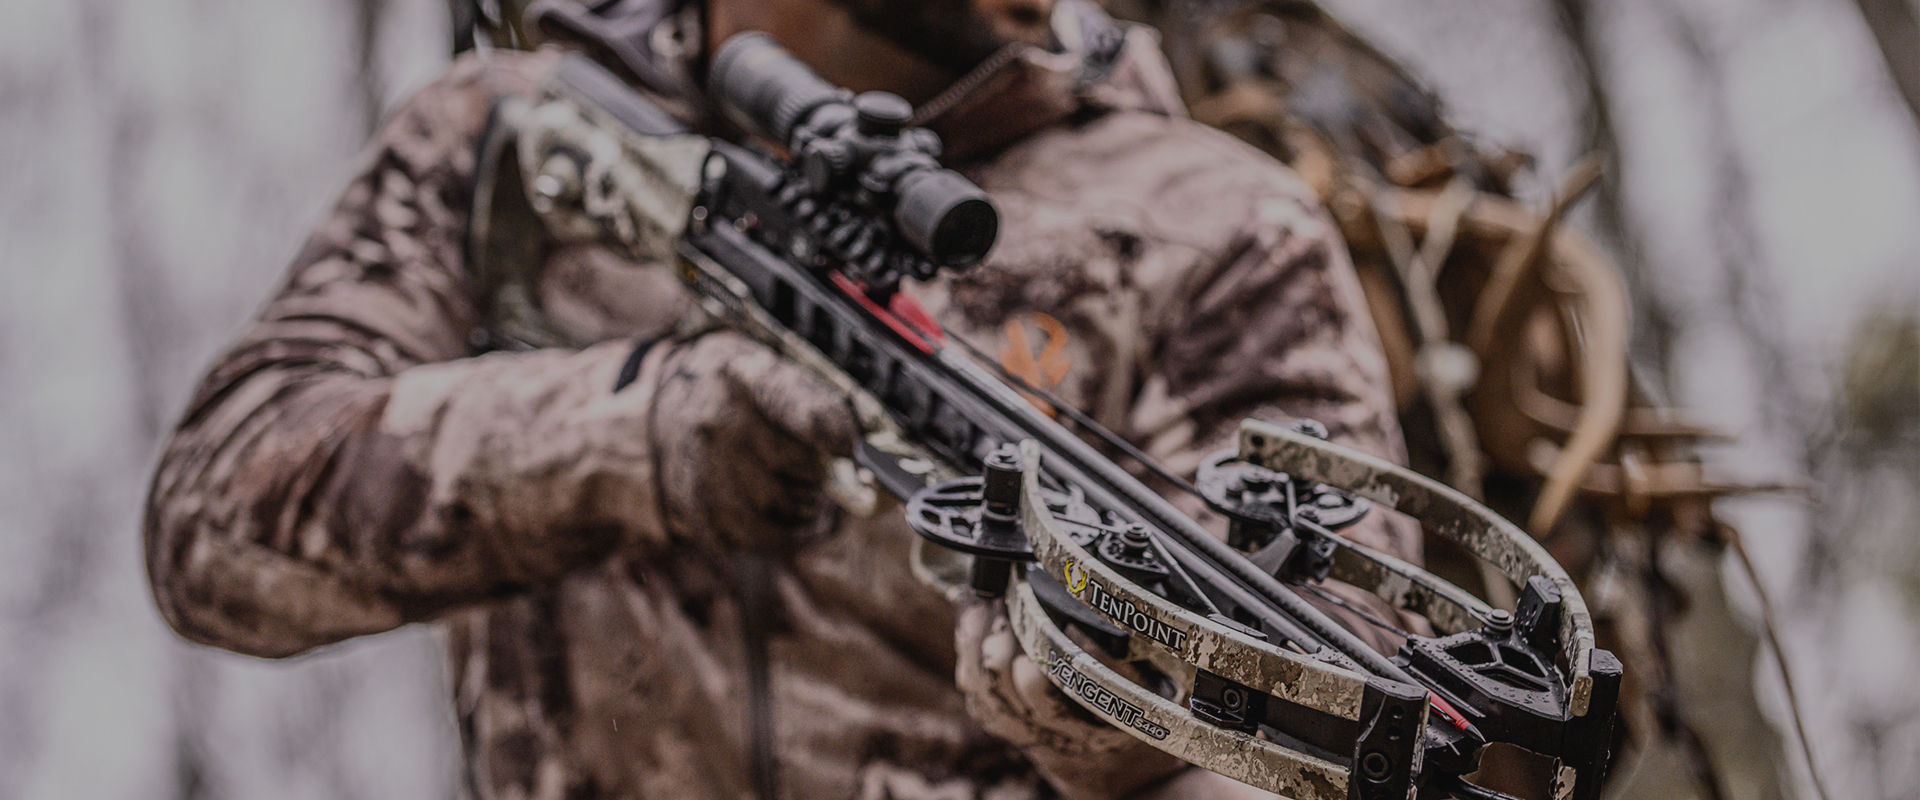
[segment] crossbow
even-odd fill
[[[1060,412],[1229,518],[1225,542],[1022,395],[1038,392],[944,332],[899,284],[978,264],[993,244],[999,219],[984,192],[938,163],[939,138],[908,124],[912,107],[888,93],[853,94],[825,83],[763,34],[738,35],[712,61],[707,102],[773,146],[694,135],[641,92],[581,55],[567,56],[546,94],[498,109],[516,141],[495,147],[518,159],[526,196],[553,219],[610,230],[648,256],[666,246],[711,315],[778,348],[852,398],[869,432],[855,459],[867,481],[904,501],[909,526],[925,540],[972,557],[967,582],[982,597],[1004,597],[1020,645],[1060,688],[1095,716],[1183,760],[1297,800],[1508,797],[1470,782],[1484,748],[1501,742],[1556,760],[1555,798],[1598,799],[1609,758],[1621,663],[1595,642],[1586,606],[1570,578],[1532,538],[1469,498],[1407,469],[1330,443],[1316,423],[1243,422],[1236,447],[1208,458],[1190,485],[1061,402]],[[1408,515],[1488,562],[1522,589],[1515,609],[1498,609],[1409,563],[1342,538],[1338,531],[1383,508]],[[1397,654],[1380,654],[1305,598],[1340,603],[1320,586],[1341,580],[1430,621],[1438,636],[1407,634]],[[1122,676],[1120,663],[1144,665],[1147,684]]]

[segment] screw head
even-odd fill
[[[1378,781],[1386,779],[1392,770],[1392,760],[1379,750],[1367,752],[1361,759],[1361,765],[1363,773],[1369,780]]]

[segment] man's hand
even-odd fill
[[[666,354],[650,420],[660,478],[662,512],[670,532],[681,537],[710,536],[732,547],[758,550],[783,548],[824,530],[831,524],[826,486],[832,457],[850,457],[859,431],[850,404],[807,371],[759,344],[732,332],[709,333]]]
[[[968,711],[985,729],[1021,748],[1063,796],[1072,800],[1128,797],[1162,784],[1188,765],[1085,713],[1051,683],[1040,666],[1022,651],[1013,633],[1004,602],[996,601],[963,608],[956,631],[958,661],[955,680],[966,696]]]

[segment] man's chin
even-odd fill
[[[943,69],[959,74],[969,71],[1010,41],[997,33],[991,21],[967,0],[829,0],[848,11],[856,23]]]

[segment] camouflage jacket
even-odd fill
[[[198,386],[158,466],[144,527],[150,575],[161,613],[186,638],[243,653],[276,658],[426,620],[450,629],[452,684],[476,793],[485,798],[749,798],[754,728],[743,703],[753,659],[742,628],[760,625],[781,793],[794,798],[1021,798],[1053,795],[1024,754],[975,725],[954,682],[953,605],[909,570],[909,535],[897,513],[844,522],[837,534],[764,564],[662,532],[648,468],[612,477],[599,464],[646,463],[645,441],[586,441],[577,423],[597,413],[634,341],[672,332],[691,304],[666,265],[625,263],[604,246],[547,240],[526,265],[542,320],[558,337],[594,346],[480,354],[490,329],[465,248],[479,149],[498,99],[533,92],[555,67],[552,53],[470,55],[399,109],[379,130],[340,201],[295,259],[284,283]],[[988,263],[964,277],[913,288],[942,321],[1184,471],[1228,440],[1240,417],[1314,417],[1337,439],[1395,459],[1402,455],[1385,366],[1353,269],[1333,226],[1290,171],[1243,144],[1185,118],[1150,33],[1133,28],[1095,71],[1070,30],[1064,52],[1030,51],[961,97],[933,125],[948,139],[953,163],[989,191],[1004,214],[1003,236]],[[1417,530],[1383,519],[1352,534],[1417,562]],[[1068,24],[1112,25],[1090,10]]]

